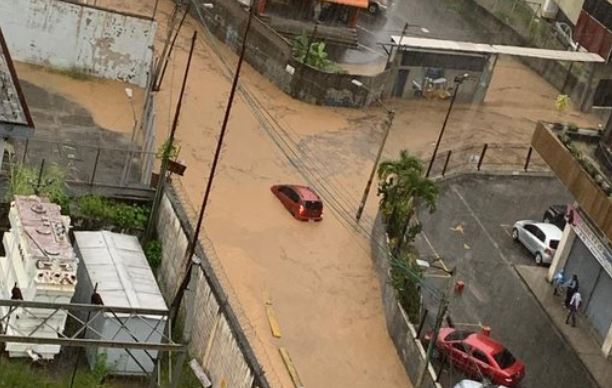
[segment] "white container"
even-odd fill
[[[94,288],[97,283],[97,293],[101,296],[104,306],[143,308],[167,310],[167,307],[137,237],[103,231],[104,232],[75,232],[75,248],[81,260],[78,272],[79,285],[73,303],[90,303]],[[154,316],[130,317],[126,314],[117,314],[120,320],[129,330],[122,328],[113,313],[107,313],[95,319],[92,325],[96,330],[87,330],[86,339],[101,339],[99,333],[106,339],[112,338],[119,341],[134,341],[133,335],[141,342],[160,342],[165,328],[165,318]],[[104,348],[87,348],[87,359],[93,369],[100,354],[106,353],[106,365],[112,375],[144,375],[145,373],[124,349]],[[148,350],[149,356],[144,350],[129,350],[148,373],[153,372],[154,364],[149,355],[155,360],[157,352]]]

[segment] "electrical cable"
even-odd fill
[[[349,232],[357,230],[360,235],[372,241],[371,233],[367,231],[363,225],[355,223],[346,204],[337,199],[333,191],[326,188],[330,185],[317,174],[310,174],[305,170],[306,165],[300,161],[302,157],[296,149],[296,144],[287,139],[288,135],[286,131],[253,94],[245,84],[241,83],[239,87],[239,92],[260,124],[286,158],[296,169],[304,179],[318,191],[341,223]],[[231,79],[231,69],[221,54],[214,37],[202,19],[199,9],[196,8],[200,17],[202,26],[212,47],[223,66],[224,77]],[[408,274],[424,289],[428,291],[435,297],[440,297],[440,291],[415,272],[411,270]],[[388,248],[379,241],[374,241],[375,247],[381,252],[386,252]],[[370,254],[368,247],[363,245],[364,242],[358,239],[358,244],[366,253]],[[308,168],[309,172],[316,170]],[[285,138],[279,131],[284,132]],[[273,125],[278,126],[276,130]]]

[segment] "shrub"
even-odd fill
[[[149,209],[144,206],[119,202],[114,201],[97,196],[86,196],[78,198],[77,202],[78,214],[82,217],[104,223],[111,224],[122,230],[144,230],[149,216]]]
[[[158,240],[151,240],[145,245],[144,249],[145,255],[150,266],[154,271],[160,266],[162,259],[162,254],[163,250],[162,247],[162,243]]]
[[[67,214],[69,207],[69,198],[66,192],[65,178],[66,178],[65,172],[56,164],[52,164],[44,169],[39,181],[40,170],[20,163],[17,163],[11,166],[10,173],[9,188],[6,195],[7,201],[12,201],[15,195],[32,195],[36,194],[42,197],[46,197],[52,202],[61,206],[63,214]]]

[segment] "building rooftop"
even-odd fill
[[[0,31],[0,128],[9,126],[11,127],[18,126],[33,128],[33,123],[23,94],[19,83],[7,45],[1,30]]]

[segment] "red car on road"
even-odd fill
[[[272,193],[278,197],[288,211],[297,219],[303,221],[313,220],[318,221],[322,221],[323,204],[319,196],[311,189],[309,187],[297,185],[275,185],[271,187]]]
[[[503,345],[482,333],[460,330],[453,328],[446,327],[440,329],[436,345],[439,352],[457,368],[463,371],[468,375],[474,377],[484,376],[496,384],[511,386],[517,385],[525,375],[525,366],[523,362],[515,358]]]

